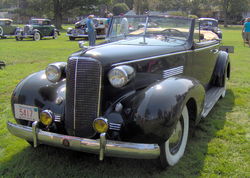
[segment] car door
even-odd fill
[[[202,83],[205,88],[209,88],[209,83],[213,73],[214,67],[215,67],[219,52],[219,45],[220,43],[217,35],[210,31],[200,30],[197,27],[194,33],[194,43],[193,48],[189,56],[191,62],[192,70],[192,77],[196,78],[197,79]]]
[[[52,32],[52,28],[50,22],[51,21],[44,21],[43,26],[44,37],[45,36],[51,36],[52,35],[51,30]]]

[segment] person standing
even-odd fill
[[[247,41],[250,48],[250,18],[248,18],[244,24],[242,31],[243,32],[244,40],[244,44],[246,40]]]
[[[86,22],[88,31],[88,34],[89,46],[95,46],[96,37],[96,33],[94,23],[93,21],[94,15],[89,15]]]

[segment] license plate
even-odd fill
[[[36,107],[24,105],[18,104],[14,104],[15,116],[15,118],[20,119],[26,120],[29,121],[38,121],[39,119],[38,108]]]

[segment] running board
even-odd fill
[[[209,113],[213,107],[220,98],[224,90],[224,87],[214,87],[210,89],[209,89],[206,94],[204,106],[204,108],[201,116],[203,117],[201,118],[205,118]]]

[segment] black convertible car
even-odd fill
[[[113,18],[108,33],[108,37],[104,43],[91,48],[85,47],[69,57],[67,62],[58,62],[50,64],[45,70],[32,74],[20,82],[13,92],[11,103],[14,116],[17,124],[8,122],[8,128],[11,133],[26,140],[35,147],[43,144],[91,153],[99,154],[100,161],[106,156],[148,159],[159,159],[163,167],[175,165],[183,155],[186,147],[190,128],[198,124],[201,119],[205,118],[219,99],[224,97],[226,92],[226,82],[230,75],[230,62],[228,53],[220,50],[220,41],[217,35],[211,31],[200,30],[197,26],[196,20],[182,17],[160,16],[125,16]]]

